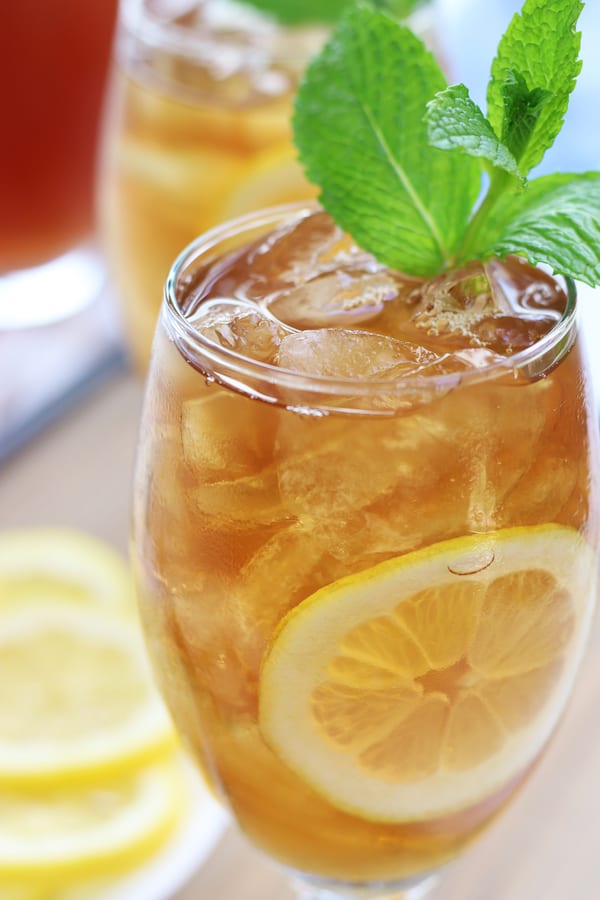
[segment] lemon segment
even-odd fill
[[[6,530],[0,532],[0,609],[25,602],[57,599],[84,605],[101,605],[119,612],[133,613],[134,607],[132,579],[128,567],[122,557],[108,545],[86,534],[67,529],[40,529]]]
[[[516,779],[542,750],[565,706],[587,638],[596,595],[597,563],[594,551],[574,529],[556,525],[516,528],[450,540],[386,562],[328,585],[303,601],[282,620],[267,653],[261,672],[259,722],[264,740],[294,772],[335,807],[369,820],[393,823],[439,818],[479,803]]]
[[[177,826],[187,808],[183,775],[179,765],[171,761],[146,768],[130,778],[73,791],[51,787],[42,795],[27,795],[0,789],[0,882],[27,883],[33,898],[36,885],[72,884],[78,879],[109,878],[133,869],[151,857],[164,843]]]
[[[131,770],[142,763],[156,759],[172,749],[176,740],[170,720],[152,683],[141,635],[134,622],[101,610],[54,602],[47,604],[29,604],[18,610],[5,610],[0,631],[0,785],[37,787],[44,784],[69,783]]]

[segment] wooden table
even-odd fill
[[[519,797],[479,842],[448,870],[433,900],[600,900],[600,628],[597,621],[577,689],[562,727],[541,765]],[[83,529],[126,551],[128,533],[130,480],[141,395],[140,388],[131,377],[121,373],[0,468],[0,527],[45,525],[70,526]],[[291,894],[278,870],[252,850],[233,829],[227,832],[213,856],[176,900],[291,900]]]

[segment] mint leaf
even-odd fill
[[[243,0],[248,4],[275,18],[282,23],[290,25],[297,25],[315,23],[334,23],[338,21],[344,11],[353,5],[353,0]],[[372,0],[374,6],[388,11],[399,19],[407,18],[425,0]]]
[[[337,21],[345,10],[351,5],[352,0],[243,0],[248,4],[275,18],[284,24],[293,25],[322,22],[327,23],[333,23]]]
[[[518,72],[512,71],[507,74],[502,90],[505,114],[503,128],[502,140],[516,158],[520,159],[523,155],[545,104],[553,97],[552,93],[541,88],[537,88],[531,91],[527,87],[524,77]]]
[[[451,86],[440,92],[427,105],[426,121],[428,128],[429,141],[435,147],[445,150],[458,149],[471,156],[481,158],[494,168],[500,168],[520,178],[520,173],[514,156],[506,146],[499,141],[491,125],[479,107],[470,97],[466,86],[460,84]]]
[[[452,262],[481,186],[480,168],[475,160],[460,153],[437,150],[429,145],[424,117],[428,100],[445,87],[445,78],[433,57],[407,28],[363,4],[346,13],[329,43],[309,67],[297,96],[294,120],[296,142],[310,179],[321,186],[321,202],[342,228],[352,234],[356,241],[387,265],[411,275],[426,277],[438,273]]]
[[[581,35],[574,29],[583,5],[582,0],[526,0],[521,13],[515,15],[499,45],[496,57],[492,65],[490,83],[488,89],[488,118],[495,132],[514,154],[522,174],[526,174],[540,162],[547,149],[552,145],[562,126],[570,95],[582,65],[578,57]],[[531,112],[525,121],[520,117],[524,107]]]
[[[532,264],[547,262],[556,271],[593,286],[600,283],[600,173],[590,172],[581,174],[555,174],[531,180],[526,191],[516,194],[507,192],[499,199],[478,236],[478,243],[473,254],[481,257],[514,254],[525,256]]]

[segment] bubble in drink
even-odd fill
[[[533,269],[524,260],[509,256],[505,261],[493,260],[485,264],[473,263],[458,271],[446,273],[415,291],[413,295],[416,305],[413,319],[416,325],[432,337],[450,340],[455,337],[467,346],[485,348],[493,354],[509,356],[534,344],[552,329],[563,313],[567,297],[555,280],[540,270]],[[476,367],[481,366],[481,360],[476,356],[471,357]],[[462,352],[463,361],[469,357]]]

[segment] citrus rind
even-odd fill
[[[5,610],[0,634],[0,677],[4,686],[0,715],[0,786],[36,788],[46,785],[82,783],[92,778],[111,777],[163,757],[175,747],[177,742],[173,726],[153,684],[142,639],[136,624],[128,619],[90,608],[56,603],[30,604],[19,610]]]
[[[71,529],[51,528],[32,528],[28,529],[11,529],[0,532],[0,602],[2,607],[57,598],[106,607],[119,612],[132,613],[134,609],[132,578],[126,562],[116,550],[94,537]]]
[[[187,807],[182,766],[173,759],[150,767],[128,778],[71,792],[59,789],[48,790],[42,797],[0,790],[0,883],[18,884],[20,879],[34,890],[37,884],[72,884],[78,879],[109,878],[135,868],[150,858],[166,841],[180,822]]]
[[[441,818],[476,805],[516,782],[540,753],[556,725],[569,696],[588,633],[596,596],[597,558],[588,544],[574,529],[555,525],[516,528],[450,540],[385,562],[324,587],[298,605],[282,620],[266,656],[261,673],[259,723],[262,735],[273,751],[306,783],[337,808],[369,820],[393,823]],[[342,642],[353,630],[403,607],[401,602],[425,590],[472,582],[485,587],[500,576],[533,570],[547,572],[573,606],[568,643],[561,651],[559,672],[537,710],[530,710],[517,729],[506,734],[499,750],[469,766],[453,770],[425,768],[422,774],[409,781],[376,771],[376,755],[361,761],[351,734],[328,734],[314,716],[314,697],[330,682],[332,661],[338,660]],[[428,697],[428,727],[434,728],[442,701],[440,693]],[[411,688],[399,702],[412,703]],[[464,742],[475,741],[476,736],[468,734]],[[343,711],[344,696],[338,707]]]

